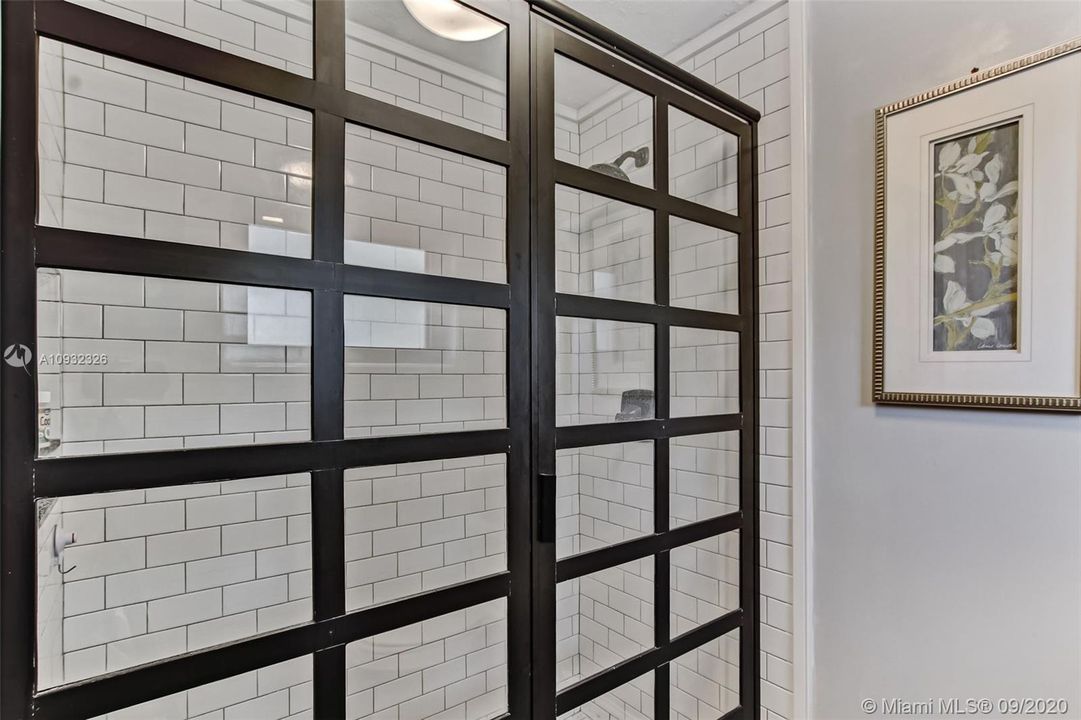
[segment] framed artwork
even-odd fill
[[[1081,411],[1081,37],[878,109],[875,115],[876,146],[873,397],[879,403]]]

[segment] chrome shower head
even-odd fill
[[[637,150],[624,152],[616,160],[611,163],[601,163],[592,165],[589,169],[625,181],[629,181],[629,177],[625,171],[620,167],[627,159],[634,158],[634,168],[640,168],[644,166],[648,163],[649,155],[649,147],[645,146]]]

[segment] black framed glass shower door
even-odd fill
[[[610,698],[626,716],[693,718],[714,708],[756,713],[754,476],[753,113],[549,2],[481,2],[468,18],[482,39],[462,44],[423,30],[423,13],[398,2],[323,0],[251,7],[39,1],[3,4],[3,219],[0,327],[6,362],[1,368],[0,712],[5,718],[250,717],[373,718],[394,710],[402,717],[551,718]],[[681,672],[717,679],[718,703],[687,708]],[[622,50],[620,59],[567,32],[570,27]],[[710,103],[720,100],[745,118],[737,121]]]
[[[757,715],[757,591],[754,210],[754,126],[653,74],[605,48],[607,37],[576,35],[575,15],[557,7],[533,18],[533,112],[535,368],[538,545],[534,550],[534,698],[540,717],[713,719]]]

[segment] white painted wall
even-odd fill
[[[842,2],[816,1],[808,4],[810,126],[811,292],[813,472],[812,593],[813,658],[812,717],[834,720],[863,717],[862,698],[1005,697],[1066,697],[1072,718],[1081,717],[1081,418],[1030,414],[874,407],[870,401],[873,186],[873,108],[1081,33],[1081,2]]]

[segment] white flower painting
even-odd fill
[[[942,352],[1018,349],[1017,327],[1019,186],[1019,121],[1014,121],[933,145],[934,214],[933,261],[933,350]]]

